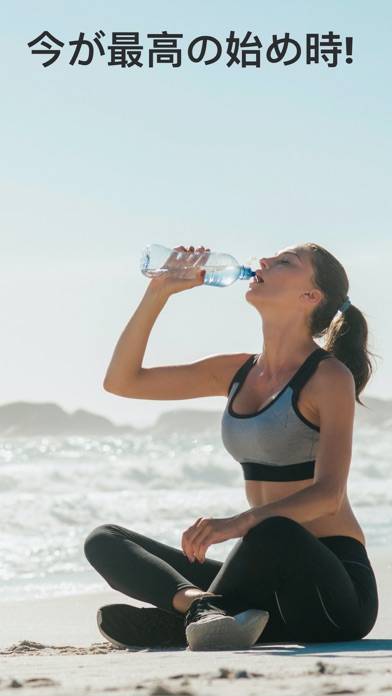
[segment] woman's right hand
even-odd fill
[[[193,267],[177,272],[175,276],[170,271],[161,274],[151,279],[147,289],[155,290],[168,296],[199,285],[202,285],[204,281],[205,271],[198,268],[206,262],[209,256],[210,249],[203,246],[196,249],[192,246],[186,247],[182,246],[174,247],[173,252],[168,258],[162,268],[181,268],[186,260],[186,264]],[[178,259],[175,252],[184,252],[189,256]],[[196,252],[198,252],[198,258],[196,258]]]

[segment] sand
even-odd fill
[[[392,550],[368,549],[378,583],[380,604],[378,619],[371,632],[361,641],[317,644],[261,644],[249,650],[194,652],[186,648],[118,650],[105,640],[98,630],[95,617],[97,608],[103,604],[121,602],[150,607],[111,589],[98,593],[16,602],[0,602],[0,694],[15,694],[15,688],[23,688],[23,694],[68,695],[76,696],[90,692],[97,696],[111,692],[146,695],[173,694],[193,695],[234,694],[289,694],[313,696],[319,694],[392,694]]]

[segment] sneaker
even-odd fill
[[[183,615],[178,615],[160,608],[152,607],[137,607],[127,604],[111,604],[100,607],[97,612],[97,619],[98,629],[105,638],[117,648],[124,649],[135,646],[142,647],[171,647],[186,646],[186,641]]]
[[[204,595],[194,600],[186,613],[184,623],[187,642],[191,650],[219,650],[248,649],[258,640],[269,619],[269,612],[257,609],[249,609],[232,616],[225,608],[223,595],[209,596]]]

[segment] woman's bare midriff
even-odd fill
[[[341,535],[350,536],[355,538],[366,547],[366,541],[361,528],[351,508],[346,492],[343,502],[338,512],[333,515],[324,516],[305,522],[300,523],[313,534],[318,537]],[[250,506],[264,505],[289,496],[300,490],[312,485],[312,479],[292,482],[275,482],[245,481],[246,494]]]
[[[343,502],[340,508],[335,514],[323,516],[301,524],[317,537],[341,535],[354,537],[366,547],[366,541],[363,531],[352,510],[346,491]],[[273,482],[267,481],[245,481],[245,488],[248,501],[251,506],[262,505],[274,502],[282,498],[287,497],[313,484],[312,478],[301,481]],[[248,394],[243,387],[234,400],[234,412],[245,414],[262,408],[269,402],[271,398],[260,399],[260,379],[257,385],[253,384],[250,373],[244,386],[248,387]],[[297,404],[298,410],[312,423],[320,427],[319,415],[313,405],[315,402],[314,381],[311,377],[299,393]],[[279,388],[273,391],[278,392]]]

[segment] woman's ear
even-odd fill
[[[316,304],[323,299],[323,295],[321,291],[317,289],[312,290],[304,293],[304,295],[309,296],[310,301],[314,304]]]

